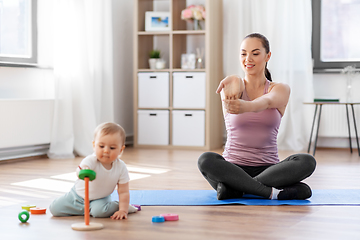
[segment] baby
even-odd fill
[[[127,218],[128,213],[136,212],[138,210],[129,204],[129,175],[125,163],[119,159],[125,148],[125,132],[123,128],[117,124],[113,123],[102,123],[95,130],[93,144],[94,153],[83,159],[76,171],[78,176],[81,169],[90,169],[96,172],[96,179],[89,183],[90,215],[94,217],[109,217],[118,220]],[[49,208],[50,212],[56,217],[76,215],[84,215],[85,184],[83,180],[77,179],[71,191],[53,201]],[[116,185],[119,197],[119,201],[111,201],[111,194],[114,190]]]

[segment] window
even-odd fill
[[[340,69],[350,65],[356,66],[358,69],[360,66],[360,47],[359,43],[360,35],[360,28],[359,24],[360,20],[360,0],[312,0],[313,14],[313,29],[312,50],[314,62],[314,70],[319,69]]]
[[[2,65],[13,64],[34,64],[37,60],[37,56],[36,11],[36,0],[0,0],[0,62]]]

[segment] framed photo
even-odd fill
[[[170,29],[170,12],[159,12],[147,11],[145,14],[145,31],[169,31]]]
[[[195,69],[195,66],[196,58],[195,54],[191,53],[192,54],[182,54],[181,57],[181,68],[184,69]]]

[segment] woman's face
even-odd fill
[[[272,52],[266,53],[266,49],[264,48],[260,39],[256,38],[247,38],[243,40],[243,41],[240,48],[240,62],[245,73],[245,74],[249,75],[253,75],[264,74],[264,70],[266,65],[266,62],[270,59],[271,53]]]

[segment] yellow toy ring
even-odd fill
[[[30,211],[30,208],[34,208],[37,206],[33,205],[25,205],[21,207],[23,208],[21,209],[25,210]]]

